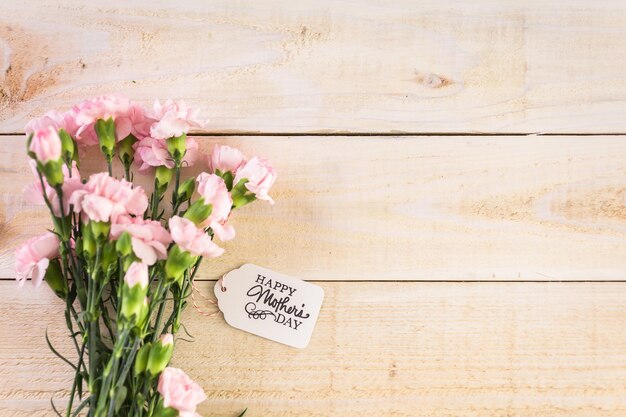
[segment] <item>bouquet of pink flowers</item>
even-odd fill
[[[195,178],[181,179],[181,171],[198,160],[198,143],[186,135],[191,127],[202,127],[196,112],[180,101],[156,102],[151,112],[122,96],[112,95],[87,100],[64,113],[51,111],[27,124],[29,162],[37,180],[24,191],[30,202],[45,204],[51,213],[53,229],[26,242],[16,250],[17,280],[21,286],[29,277],[35,287],[45,281],[65,303],[65,320],[78,357],[74,362],[60,355],[45,337],[51,349],[74,369],[75,373],[65,416],[74,416],[85,411],[92,417],[129,416],[197,416],[196,408],[206,397],[201,387],[179,369],[168,367],[174,349],[174,336],[181,326],[181,314],[192,291],[193,281],[202,259],[220,256],[224,251],[213,239],[225,241],[235,238],[235,231],[229,221],[232,211],[258,199],[273,203],[268,193],[277,175],[266,160],[256,157],[248,159],[237,149],[216,145],[206,159],[208,169]],[[82,179],[78,156],[97,146],[109,169]],[[149,199],[143,187],[133,184],[133,163],[138,173],[153,176],[154,188]],[[115,156],[122,162],[119,166],[119,179],[114,171]],[[162,204],[169,187],[171,191],[171,204]]]

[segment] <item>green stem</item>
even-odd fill
[[[127,326],[121,332],[119,337],[115,343],[113,351],[105,368],[102,376],[103,380],[98,397],[97,404],[95,411],[95,417],[102,417],[107,409],[107,404],[106,400],[108,396],[110,403],[114,403],[114,398],[111,398],[111,394],[110,389],[111,381],[115,379],[117,371],[122,354],[123,349],[126,343],[130,330]]]
[[[80,370],[81,366],[84,366],[83,356],[86,345],[83,340],[81,351],[80,349],[79,361],[75,375],[70,395],[68,406],[66,411],[66,417],[70,417],[72,410],[74,398],[80,374]],[[82,392],[80,394],[82,397]]]
[[[101,245],[97,245],[96,258],[93,267],[90,272],[90,277],[88,291],[87,307],[88,327],[89,376],[89,381],[88,385],[91,396],[91,410],[96,409],[97,401],[98,397],[96,379],[96,372],[98,361],[98,353],[96,349],[97,331],[98,322],[95,310],[95,297],[97,293],[96,288],[101,256]]]
[[[165,309],[165,297],[163,295],[167,294],[168,289],[168,285],[164,285],[162,290],[162,294],[157,293],[156,299],[161,301],[160,302],[154,327],[154,332],[152,337],[152,341],[155,342],[157,338],[160,334],[159,330]]]
[[[172,216],[177,215],[177,212],[181,202],[178,201],[179,194],[180,178],[180,163],[176,161],[175,170],[175,185],[174,189],[172,193],[172,205],[173,209]]]
[[[154,190],[151,197],[151,218],[156,221],[158,214],[158,209],[160,197],[160,194],[158,190],[156,178],[155,177],[154,186]]]

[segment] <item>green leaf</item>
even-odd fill
[[[77,417],[82,410],[84,408],[88,405],[91,399],[91,396],[89,396],[82,402],[81,402],[72,415],[72,417]]]
[[[48,333],[48,329],[46,328],[45,334],[45,338],[49,348],[54,354],[68,364],[76,371],[77,367],[66,358],[57,351],[52,345],[49,338]]]
[[[114,400],[115,402],[115,412],[117,413],[123,404],[125,399],[126,399],[127,393],[127,388],[123,385],[116,389],[116,391]]]
[[[50,399],[50,403],[54,412],[60,417],[62,417],[61,413],[58,411],[55,405],[52,396]]]

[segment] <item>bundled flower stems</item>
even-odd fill
[[[35,182],[24,190],[29,202],[45,204],[51,213],[53,228],[27,241],[16,252],[16,274],[20,285],[30,278],[35,288],[44,281],[65,304],[65,321],[75,349],[75,360],[64,357],[55,350],[46,336],[50,348],[75,371],[67,407],[62,413],[51,403],[58,415],[73,416],[85,413],[91,417],[132,416],[195,417],[198,404],[206,398],[203,390],[180,369],[168,367],[175,343],[175,335],[181,327],[181,314],[191,293],[194,277],[203,258],[215,258],[225,252],[214,240],[226,241],[234,238],[235,230],[228,222],[232,212],[256,200],[273,202],[268,193],[277,175],[266,160],[256,157],[248,159],[238,150],[217,144],[205,158],[199,157],[197,142],[186,136],[190,128],[203,127],[195,112],[181,101],[156,102],[151,112],[122,96],[112,95],[87,100],[64,113],[52,111],[26,125],[27,149]],[[81,177],[79,156],[89,152],[101,153],[109,171]],[[132,181],[135,174],[149,176],[155,183],[150,196]],[[194,178],[185,179],[181,174],[198,160],[206,164],[206,171]],[[113,172],[113,159],[118,157],[125,172]]]

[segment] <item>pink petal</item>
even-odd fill
[[[135,254],[138,257],[147,265],[152,265],[157,261],[157,256],[153,248],[141,240],[133,237],[131,240],[132,247]]]

